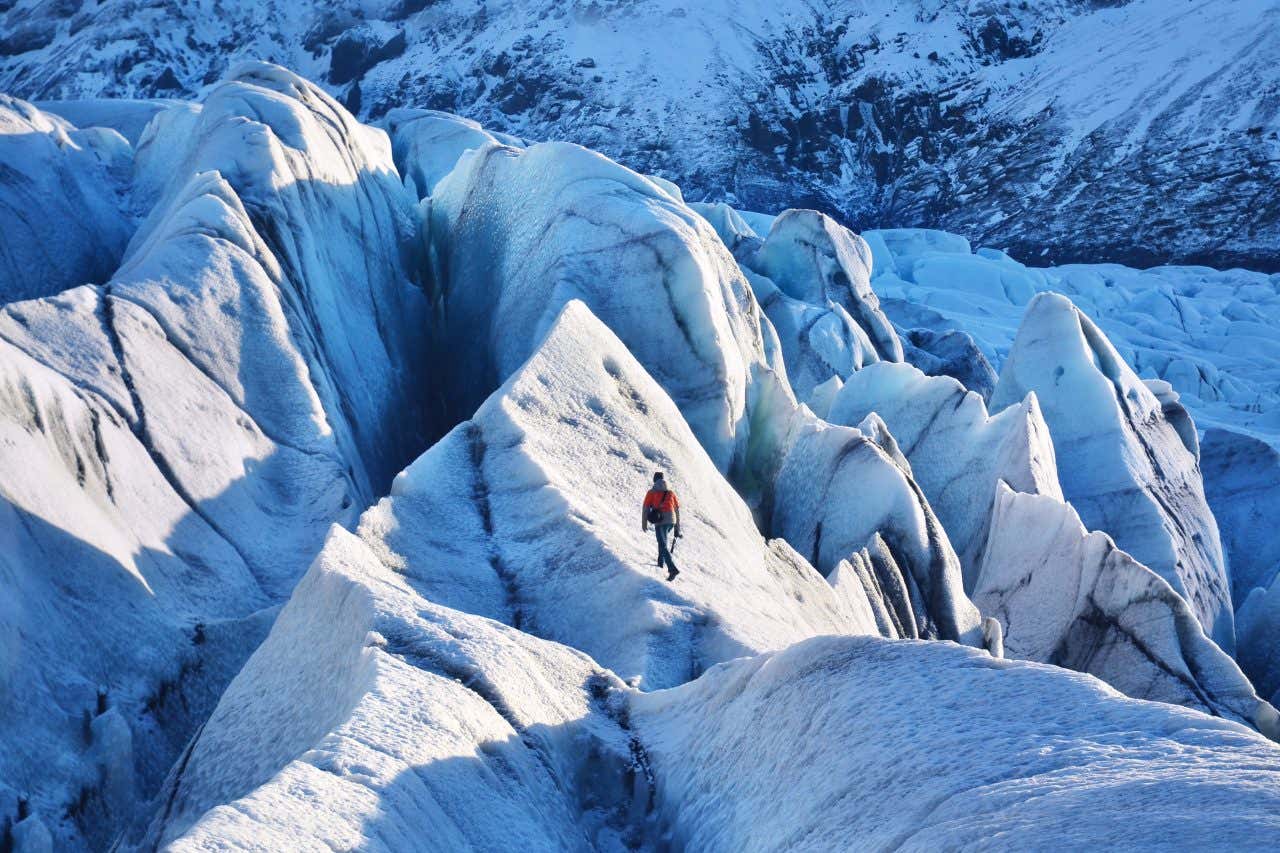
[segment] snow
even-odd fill
[[[1087,532],[1073,508],[1054,496],[1021,494],[1002,483],[998,492],[973,600],[984,613],[993,615],[1003,624],[1006,655],[1053,664],[1095,675],[1131,697],[1182,705],[1250,725],[1280,741],[1280,716],[1272,706],[1262,701],[1234,661],[1205,635],[1187,602],[1163,579],[1119,549],[1105,533]]]
[[[67,121],[15,98],[0,94],[0,201],[0,303],[53,294],[76,285],[105,280],[119,261],[135,225],[126,211],[126,189],[132,167],[133,153],[128,142],[116,132],[100,128],[78,129]]]
[[[621,784],[630,757],[627,734],[598,703],[621,683],[581,654],[487,620],[447,610],[420,596],[403,576],[385,568],[357,538],[337,527],[277,620],[270,635],[235,680],[165,786],[158,815],[138,847],[162,844],[170,850],[386,848],[421,846],[426,832],[434,849],[621,849],[619,827],[625,828],[632,791]],[[593,775],[617,775],[615,787],[588,787]]]
[[[770,367],[757,307],[744,276],[708,222],[642,176],[583,148],[561,143],[542,143],[522,150],[493,144],[464,154],[456,169],[437,184],[427,204],[429,244],[444,326],[439,344],[447,397],[463,418],[528,358],[565,303],[579,298],[614,332],[672,398],[722,473],[743,458],[747,437],[743,427],[756,370]]]
[[[1119,547],[1169,581],[1170,585],[1188,600],[1207,633],[1225,650],[1234,650],[1234,630],[1229,586],[1216,522],[1206,502],[1197,461],[1163,411],[1162,404],[1130,368],[1100,330],[1063,295],[1043,293],[1030,304],[990,402],[995,411],[1035,392],[1054,444],[1062,490],[1089,529],[1106,531]]]
[[[866,630],[821,576],[783,541],[766,542],[756,529],[751,512],[708,457],[670,399],[608,328],[582,302],[569,302],[534,355],[474,414],[397,477],[390,496],[363,516],[358,531],[387,565],[401,571],[434,602],[497,619],[542,637],[579,648],[632,683],[651,688],[683,683],[716,662],[783,646],[812,635]],[[673,556],[682,574],[671,584],[656,566],[654,534],[640,530],[640,504],[654,471],[661,470],[680,499],[683,535]]]
[[[1005,480],[1018,491],[1062,497],[1053,446],[1033,391],[1020,401],[989,417],[981,397],[948,377],[928,377],[911,365],[885,362],[868,366],[852,375],[833,400],[827,417],[832,423],[854,425],[875,413],[906,455],[912,473],[946,531],[964,569],[966,588],[971,590],[977,575],[977,559],[984,543],[998,483]]]
[[[657,783],[657,818],[666,822],[673,846],[699,850],[844,849],[980,849],[1204,849],[1267,850],[1280,828],[1280,748],[1239,725],[1183,709],[1124,698],[1095,679],[1040,665],[1001,661],[950,644],[860,638],[817,638],[774,654],[723,664],[688,686],[632,697],[629,717],[647,752]]]

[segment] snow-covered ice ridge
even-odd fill
[[[1275,280],[1248,271],[1082,266],[1036,270],[940,231],[869,231],[860,236],[812,209],[767,216],[723,203],[687,205],[680,187],[569,143],[529,143],[446,113],[398,108],[370,127],[317,86],[275,65],[244,63],[193,101],[64,104],[60,119],[13,98],[0,102],[3,215],[20,236],[0,270],[0,609],[0,842],[10,849],[740,850],[995,847],[1271,849],[1280,830],[1280,628],[1274,390],[1263,332],[1275,328]],[[661,468],[685,504],[677,582],[667,583],[637,517],[640,495]]]

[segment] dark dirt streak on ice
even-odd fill
[[[1201,703],[1206,713],[1221,717],[1220,703],[1194,679],[1190,679],[1172,669],[1133,632],[1121,625],[1117,617],[1103,609],[1090,591],[1086,599],[1089,607],[1076,618],[1098,631],[1099,640],[1106,638],[1107,632],[1114,631],[1120,640],[1126,641],[1154,667],[1184,687],[1188,693]],[[1090,647],[1071,650],[1072,635],[1067,634],[1047,659],[1048,663],[1088,672],[1093,658],[1104,647],[1101,642],[1092,643]],[[1129,606],[1135,606],[1145,603],[1165,603],[1160,596],[1145,595],[1131,601]],[[1085,656],[1078,665],[1068,666],[1066,662],[1081,655]],[[1183,660],[1191,667],[1190,663],[1184,655]]]
[[[516,575],[504,563],[495,538],[492,512],[489,499],[490,491],[484,470],[487,448],[482,428],[476,421],[468,421],[466,430],[473,470],[473,487],[472,500],[480,517],[485,536],[489,544],[487,557],[490,566],[502,584],[506,594],[506,604],[511,616],[511,625],[518,630],[529,630],[521,604],[521,596]]]
[[[184,773],[196,746],[206,725],[203,721],[189,739],[178,761],[171,772],[172,783],[156,825],[162,827],[167,825],[182,784]],[[159,850],[161,838],[157,837],[156,841],[152,846],[153,853]]]
[[[246,418],[253,423],[255,428],[266,438],[274,444],[302,455],[329,460],[335,463],[341,469],[343,465],[342,461],[334,456],[320,451],[303,448],[271,434],[236,399],[232,392],[202,366],[196,356],[188,350],[181,340],[171,335],[166,322],[147,305],[133,298],[111,291],[112,298],[127,302],[147,314],[165,336],[166,342],[176,350],[192,368],[213,385],[223,392],[229,402]]]
[[[115,310],[110,285],[105,285],[98,301],[99,318],[109,342],[124,384],[129,393],[136,418],[128,422],[133,434],[155,464],[157,470],[185,505],[231,548],[261,588],[269,588],[256,566],[240,548],[200,506],[198,501],[188,492],[165,457],[153,444],[148,429],[144,404],[135,387],[132,375],[127,366],[123,344],[115,325]]]

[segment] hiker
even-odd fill
[[[669,539],[673,529],[676,538],[680,538],[680,506],[676,494],[668,488],[662,471],[654,474],[652,487],[645,496],[642,507],[642,530],[647,533],[650,523],[654,526],[658,548],[658,566],[668,568],[668,581],[673,581],[680,572],[673,561],[669,544]]]

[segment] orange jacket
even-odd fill
[[[675,492],[669,489],[661,491],[652,488],[646,495],[643,502],[642,509],[654,507],[665,513],[674,513],[679,507],[679,502]]]

